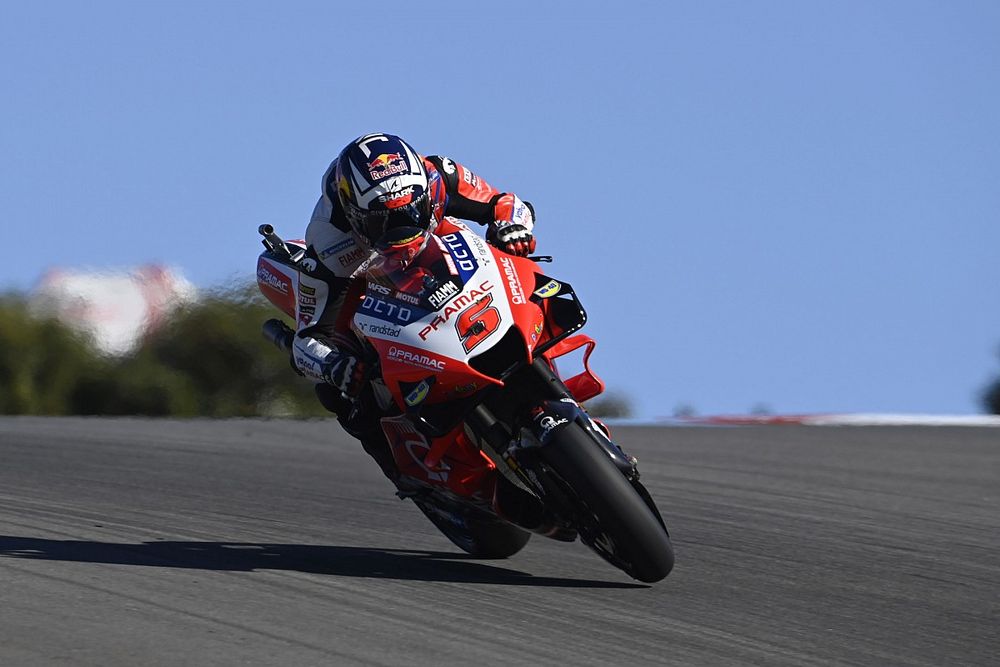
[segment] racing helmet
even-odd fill
[[[379,133],[362,136],[349,143],[339,154],[334,176],[338,199],[355,234],[370,247],[374,247],[386,232],[392,228],[404,226],[427,230],[431,224],[431,205],[427,171],[421,158],[411,146],[397,136]]]
[[[382,266],[387,270],[404,270],[411,265],[418,256],[427,248],[430,235],[425,229],[413,226],[400,226],[388,229],[375,245],[375,250],[382,259]]]

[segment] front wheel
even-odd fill
[[[636,490],[602,449],[577,423],[571,423],[553,434],[540,451],[543,461],[565,484],[579,502],[578,517],[581,538],[601,556],[639,581],[650,583],[664,579],[670,572],[674,563],[673,549],[665,527]]]

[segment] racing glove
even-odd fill
[[[296,367],[303,375],[316,381],[327,383],[348,397],[355,397],[361,388],[361,381],[365,372],[365,367],[358,357],[345,350],[331,346],[315,338],[297,336],[293,343],[293,359]]]
[[[360,386],[360,381],[363,375],[363,366],[357,358],[347,354],[342,354],[324,364],[324,380],[347,396],[355,396]]]
[[[534,252],[536,244],[533,234],[534,220],[534,212],[530,204],[519,199],[516,195],[506,194],[501,196],[495,205],[495,221],[489,224],[486,237],[489,243],[510,254],[524,256]]]

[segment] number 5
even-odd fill
[[[468,353],[499,328],[501,320],[500,314],[497,308],[490,305],[493,300],[493,294],[488,294],[460,314],[456,320],[456,329],[465,350]]]

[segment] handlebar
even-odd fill
[[[261,224],[258,228],[259,234],[264,237],[262,243],[266,249],[280,256],[284,259],[291,259],[291,253],[282,239],[276,234],[272,225],[268,224]]]
[[[293,339],[295,332],[283,322],[277,319],[269,319],[262,326],[262,333],[265,338],[280,349],[288,353],[291,353]]]

